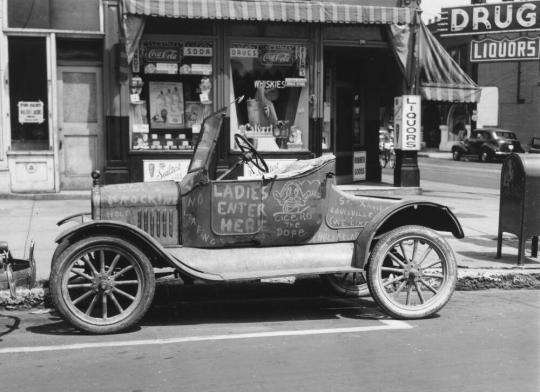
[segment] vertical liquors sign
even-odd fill
[[[419,151],[421,147],[421,97],[417,95],[405,95],[394,98],[394,131],[395,129],[394,142],[395,148],[407,151]]]

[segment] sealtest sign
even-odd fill
[[[394,98],[394,120],[395,138],[396,144],[395,148],[403,150],[416,151],[420,150],[421,144],[421,97],[418,95],[406,95]]]

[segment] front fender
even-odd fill
[[[53,256],[53,264],[57,255],[70,244],[77,241],[78,239],[94,235],[113,235],[128,240],[138,247],[148,256],[155,267],[177,267],[163,247],[160,243],[145,232],[134,225],[122,222],[105,220],[97,220],[80,224],[72,227],[64,231],[57,236],[55,240],[59,245]]]
[[[457,238],[463,238],[464,234],[461,225],[453,213],[448,207],[436,203],[420,201],[407,201],[393,205],[377,214],[363,230],[356,239],[355,246],[355,267],[360,268],[364,268],[367,263],[370,251],[375,242],[376,238],[389,231],[401,226],[408,225],[418,225],[428,227],[435,230],[451,232]]]

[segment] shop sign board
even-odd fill
[[[353,182],[360,181],[364,181],[366,178],[366,151],[353,151]]]
[[[182,160],[143,160],[143,181],[147,182],[164,181],[170,180],[179,181],[186,175],[190,161],[186,159]]]
[[[19,101],[17,105],[18,107],[18,122],[21,124],[29,123],[40,124],[44,122],[44,106],[42,101],[38,100],[39,101]]]
[[[463,6],[447,8],[442,8],[441,14],[443,18],[437,23],[440,36],[485,34],[490,33],[536,31],[540,30],[540,1],[521,1],[519,2],[508,2]]]
[[[540,59],[540,37],[531,38],[529,37],[519,37],[515,39],[505,38],[501,40],[490,39],[476,40],[471,40],[470,51],[470,61],[473,62],[519,61],[530,60],[536,60]]]
[[[154,46],[150,45],[146,47],[145,58],[147,62],[172,63],[176,63],[180,62],[180,53],[178,47],[168,46]]]
[[[399,149],[407,151],[419,151],[421,147],[421,97],[418,95],[405,95],[394,98],[394,119],[395,141],[395,149]]]

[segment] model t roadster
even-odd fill
[[[181,182],[134,183],[93,187],[91,217],[84,219],[57,238],[58,245],[52,260],[50,284],[54,303],[64,318],[78,328],[94,333],[110,333],[128,328],[138,322],[150,306],[155,292],[156,272],[170,267],[186,282],[226,282],[286,276],[320,275],[342,294],[358,295],[368,290],[379,306],[390,315],[397,318],[424,318],[440,310],[452,296],[457,278],[457,267],[453,251],[438,231],[450,232],[458,238],[464,237],[459,222],[448,208],[434,203],[383,198],[354,196],[341,191],[334,183],[335,158],[331,155],[293,162],[285,171],[268,173],[266,162],[244,135],[236,134],[234,138],[241,152],[237,165],[215,180],[210,178],[212,158],[226,108],[206,118],[187,173]],[[264,173],[261,177],[245,179],[228,179],[237,167],[244,164],[253,164]]]

